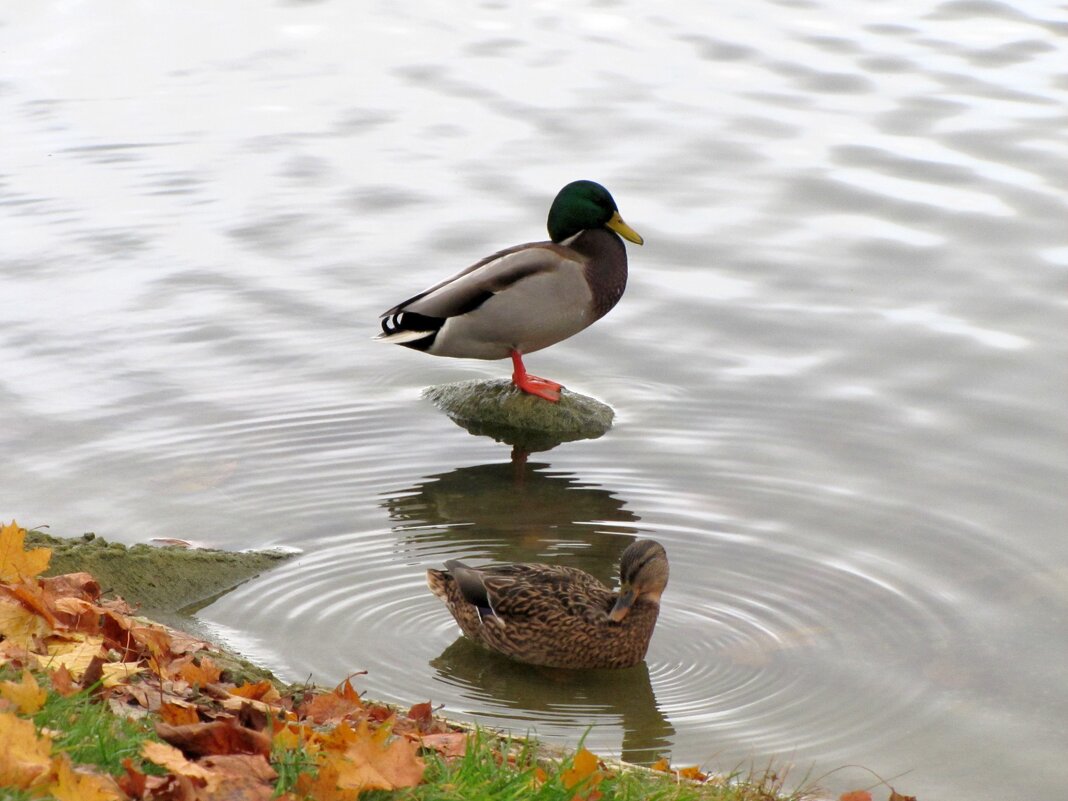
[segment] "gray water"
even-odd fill
[[[845,765],[864,765],[920,798],[1061,798],[1068,786],[1068,382],[1064,16],[1040,2],[8,3],[0,7],[0,518],[129,542],[169,536],[230,548],[298,546],[304,554],[199,611],[200,624],[288,679],[333,683],[358,670],[357,686],[401,704],[431,699],[444,713],[640,761],[666,756],[716,769],[772,762],[817,776]],[[508,363],[444,360],[371,342],[379,313],[408,295],[495,250],[542,237],[552,195],[576,178],[599,179],[647,243],[630,249],[631,283],[619,306],[595,327],[526,361],[533,370],[616,409],[616,427],[602,438],[514,458],[506,445],[468,434],[419,397],[432,383],[508,375]],[[668,548],[673,576],[645,666],[613,674],[531,670],[473,650],[424,584],[423,571],[451,556],[473,560],[552,560],[611,578],[619,554],[638,535]],[[822,780],[832,793],[873,783],[870,773],[845,767]]]

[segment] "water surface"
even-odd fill
[[[444,704],[445,714],[573,743],[591,725],[588,744],[600,753],[726,768],[771,759],[816,774],[862,764],[921,798],[1054,798],[1068,785],[1068,585],[1066,276],[1063,21],[1042,4],[977,2],[866,4],[814,2],[706,3],[450,3],[406,11],[390,4],[248,3],[233,7],[63,2],[7,5],[0,13],[3,231],[0,240],[0,516],[72,536],[88,529],[125,542],[176,536],[227,548],[297,545],[304,555],[200,611],[201,623],[288,679],[333,683],[361,669],[360,688],[387,700]],[[503,445],[465,432],[419,397],[431,383],[507,375],[507,363],[444,360],[370,342],[380,311],[501,246],[544,237],[544,217],[555,190],[576,177],[603,181],[647,246],[631,249],[631,281],[621,305],[588,332],[528,359],[530,368],[613,405],[617,424],[607,436],[519,458]],[[646,664],[628,671],[581,674],[527,668],[474,651],[424,584],[424,570],[445,560],[552,560],[611,578],[619,554],[634,537],[655,537],[668,548],[673,574]],[[868,773],[845,768],[822,781],[832,792],[871,784]]]

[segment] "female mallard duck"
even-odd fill
[[[428,584],[433,593],[442,599],[466,636],[482,645],[514,659],[532,664],[560,668],[624,668],[637,664],[644,658],[659,612],[660,597],[668,581],[669,569],[665,549],[653,540],[637,540],[624,550],[620,564],[621,592],[615,593],[585,571],[568,567],[523,563],[474,568],[454,560],[445,562],[445,570],[427,570]]]
[[[554,402],[559,401],[561,384],[527,374],[521,356],[552,345],[581,331],[611,310],[624,293],[627,277],[627,253],[620,236],[640,245],[644,240],[620,218],[614,199],[602,185],[581,179],[565,186],[557,195],[549,211],[547,226],[551,241],[519,245],[494,254],[388,310],[382,316],[382,333],[375,338],[441,356],[488,359],[511,357],[514,368],[512,382],[521,390]]]

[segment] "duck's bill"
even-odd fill
[[[622,621],[628,614],[636,598],[636,594],[634,590],[630,588],[624,588],[609,614],[610,621],[618,622]]]
[[[622,219],[617,210],[606,225],[611,229],[627,240],[639,245],[643,245],[643,238],[627,224]]]

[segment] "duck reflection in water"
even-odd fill
[[[490,652],[461,636],[429,663],[439,679],[461,689],[469,704],[462,712],[474,716],[489,710],[499,716],[511,717],[543,736],[549,735],[555,726],[580,733],[588,727],[622,728],[621,759],[638,764],[650,764],[671,750],[675,730],[658,707],[646,662],[621,670],[573,670],[529,666]]]

